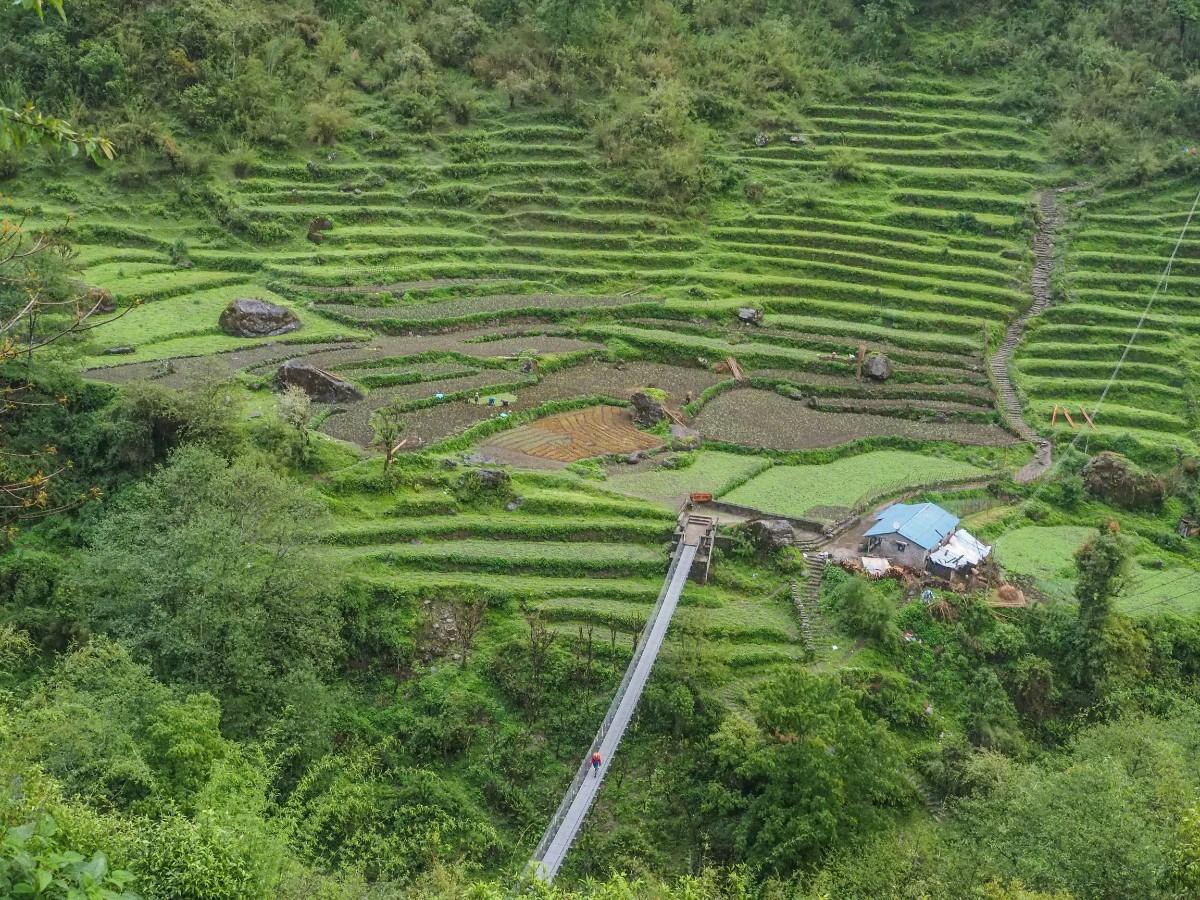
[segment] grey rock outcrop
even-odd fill
[[[788,521],[780,519],[756,519],[745,524],[751,540],[757,550],[767,553],[773,553],[785,547],[793,546],[795,542],[795,536],[791,525]]]
[[[1110,451],[1102,451],[1090,460],[1081,470],[1086,489],[1092,495],[1127,509],[1158,510],[1166,499],[1166,484],[1161,477],[1142,470],[1124,456]]]
[[[116,311],[117,305],[115,298],[111,292],[101,287],[90,287],[86,293],[84,303],[90,309],[94,309],[98,313],[111,313]]]
[[[887,356],[880,353],[876,353],[867,358],[865,362],[864,369],[865,374],[870,378],[877,381],[885,381],[892,375],[892,366]]]
[[[637,391],[631,395],[631,402],[633,406],[633,416],[636,423],[640,426],[647,427],[652,426],[666,418],[666,412],[662,403],[643,391]]]
[[[292,359],[287,361],[280,366],[276,374],[276,385],[282,389],[291,386],[299,387],[315,401],[325,403],[334,403],[349,402],[362,399],[364,395],[353,384],[303,360]]]
[[[700,432],[696,430],[680,424],[672,424],[670,427],[671,446],[675,449],[685,450],[694,448],[700,445],[702,438]]]
[[[301,327],[301,323],[293,311],[285,307],[257,298],[246,297],[233,300],[222,312],[219,318],[219,327],[229,335],[244,337],[254,337],[277,336],[297,330]]]

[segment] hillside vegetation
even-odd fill
[[[1183,2],[912,3],[902,0],[253,2],[23,3],[0,8],[0,895],[105,898],[845,898],[1184,898],[1200,894],[1200,551],[1200,451],[1191,296],[1200,279],[1193,226],[1200,106],[1200,9]],[[687,584],[637,713],[555,886],[532,884],[525,865],[617,689],[663,585],[678,508],[691,492],[710,492],[723,518],[709,582]],[[912,577],[871,580],[824,560],[822,548],[853,562],[870,512],[896,500],[941,503],[995,550],[996,566],[968,588]],[[286,328],[239,335],[222,313],[244,298],[266,301]],[[794,545],[775,547],[741,521],[790,516]],[[336,392],[285,385],[288,361]]]

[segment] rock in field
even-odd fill
[[[763,311],[752,307],[743,307],[737,309],[737,318],[741,323],[755,325],[761,325],[764,319],[764,315]]]
[[[507,488],[511,480],[509,474],[503,470],[499,469],[491,469],[483,468],[476,471],[476,476],[480,486],[487,490],[498,490]]]
[[[780,519],[757,519],[748,522],[746,526],[752,542],[757,550],[767,553],[772,553],[794,544],[795,539],[792,527],[788,521]]]
[[[881,353],[876,353],[867,358],[865,362],[864,369],[866,375],[874,380],[881,381],[885,381],[892,373],[892,366],[887,356]]]
[[[311,220],[308,226],[307,239],[311,242],[318,245],[324,242],[325,238],[324,232],[331,230],[333,226],[332,220],[327,217],[318,217]]]
[[[632,394],[630,399],[633,406],[633,414],[635,422],[640,426],[646,427],[655,425],[667,416],[663,404],[644,391],[637,391]]]
[[[102,352],[106,355],[127,355],[136,352],[136,347],[129,345],[122,345],[107,348]]]
[[[302,360],[293,359],[285,362],[279,368],[276,375],[276,383],[281,389],[291,386],[299,387],[315,401],[325,403],[349,402],[362,399],[364,395],[353,384],[311,364]]]
[[[116,300],[110,291],[100,287],[92,287],[87,290],[84,301],[85,305],[89,308],[94,308],[96,313],[111,313],[115,311],[117,307]]]
[[[232,301],[222,312],[219,319],[219,324],[222,330],[231,335],[245,337],[276,336],[297,330],[301,324],[294,312],[289,309],[258,298],[239,298]]]
[[[1086,489],[1093,495],[1127,509],[1159,509],[1166,497],[1166,486],[1162,478],[1141,470],[1127,458],[1114,452],[1105,451],[1098,454],[1083,467],[1082,474]]]
[[[671,424],[670,429],[671,445],[673,449],[691,449],[700,445],[702,439],[699,431],[680,424]]]

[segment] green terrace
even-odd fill
[[[188,235],[190,270],[170,266],[170,241],[189,230],[136,217],[81,229],[85,280],[145,301],[103,340],[135,347],[129,357],[106,356],[99,347],[86,364],[97,366],[217,353],[243,344],[214,328],[222,300],[252,294],[291,306],[305,323],[288,344],[415,333],[405,345],[380,353],[317,352],[314,363],[340,367],[372,394],[365,407],[330,419],[327,431],[365,440],[370,410],[395,399],[413,408],[416,424],[439,417],[424,407],[437,392],[457,397],[482,388],[534,385],[474,365],[429,376],[408,366],[425,352],[462,353],[465,347],[431,331],[505,321],[532,331],[538,321],[623,352],[690,365],[733,355],[749,371],[779,370],[767,379],[809,392],[824,411],[917,417],[935,414],[983,422],[991,413],[990,389],[983,366],[984,346],[1027,304],[1029,209],[1044,167],[1027,125],[998,111],[989,97],[923,91],[867,95],[854,104],[816,104],[803,130],[807,143],[794,147],[780,132],[767,147],[729,146],[729,158],[768,186],[762,202],[725,196],[701,219],[614,189],[587,131],[518,114],[431,136],[400,161],[348,154],[334,162],[263,161],[228,186],[231,214],[288,240],[246,242]],[[858,385],[843,357],[861,342],[892,357],[896,372],[888,385]],[[840,148],[855,155],[868,180],[842,183],[830,177],[831,155]],[[1034,363],[1023,375],[1030,398],[1046,396],[1048,372]],[[767,313],[759,333],[736,326],[736,310],[750,304]],[[427,434],[479,421],[476,411],[462,409]],[[303,240],[309,221],[331,219],[317,247]],[[1176,416],[1177,384],[1163,383],[1162,399]],[[1164,373],[1148,369],[1138,379],[1158,384]],[[1131,258],[1127,278],[1142,277]],[[1103,291],[1102,281],[1075,289]],[[47,204],[40,217],[61,211]]]
[[[456,596],[465,592],[486,598],[500,620],[520,609],[538,614],[556,631],[573,634],[581,628],[601,627],[633,638],[645,624],[667,568],[667,543],[674,525],[674,510],[561,476],[514,473],[508,494],[494,499],[457,495],[455,471],[430,469],[419,472],[406,488],[361,490],[346,482],[326,486],[335,520],[324,549],[365,584],[392,598]],[[676,652],[683,637],[711,642],[711,652],[731,666],[735,679],[759,674],[770,667],[803,659],[805,655],[785,581],[748,590],[734,575],[705,586],[688,585],[668,641],[668,652]],[[359,479],[378,469],[375,462],[354,468]]]
[[[1097,430],[1104,436],[1125,435],[1145,443],[1193,448],[1190,433],[1196,424],[1193,399],[1195,335],[1200,329],[1200,316],[1193,311],[1195,290],[1200,286],[1200,269],[1195,258],[1200,241],[1184,240],[1168,280],[1162,277],[1195,193],[1194,179],[1164,177],[1136,190],[1121,189],[1083,194],[1072,215],[1072,230],[1063,262],[1062,286],[1065,295],[1038,320],[1015,358],[1015,376],[1039,427],[1047,428],[1056,402],[1066,406],[1080,425],[1079,406],[1093,412],[1102,392],[1107,391],[1103,406],[1094,417]],[[1123,353],[1126,358],[1111,386],[1108,382]],[[1060,416],[1055,430],[1069,433],[1070,427]],[[1128,345],[1138,326],[1137,341]]]

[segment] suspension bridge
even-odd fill
[[[536,876],[547,883],[553,880],[578,833],[598,793],[624,733],[635,711],[661,647],[684,586],[690,576],[702,581],[707,579],[716,525],[714,518],[683,512],[676,530],[675,546],[663,585],[642,636],[607,712],[573,779],[531,858],[530,867]],[[599,750],[602,761],[599,770],[591,773],[592,753]]]

